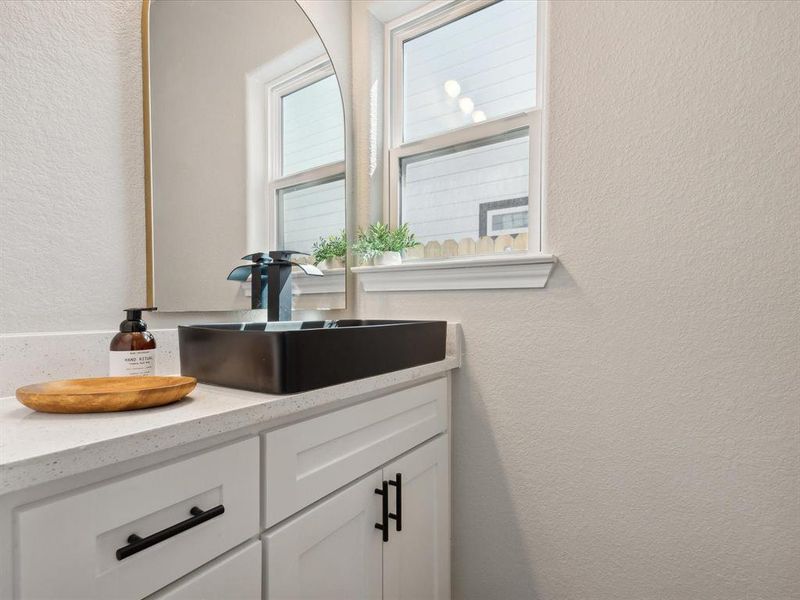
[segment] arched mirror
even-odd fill
[[[148,300],[167,311],[218,311],[254,308],[251,282],[227,278],[235,267],[246,264],[245,255],[279,249],[305,252],[291,258],[302,265],[317,264],[324,277],[306,275],[308,269],[294,268],[291,279],[294,309],[345,308],[344,230],[345,226],[345,143],[343,107],[339,84],[324,46],[311,22],[295,0],[151,0],[143,5],[145,101],[145,137],[147,164]]]

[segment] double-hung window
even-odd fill
[[[422,245],[408,252],[408,258],[466,257],[485,254],[541,251],[542,161],[542,4],[536,0],[455,1],[386,26],[388,176],[386,180],[389,221],[394,226],[407,222]]]
[[[314,242],[320,238],[339,233],[345,228],[345,180],[343,111],[338,83],[329,59],[324,57],[305,65],[270,84],[267,96],[268,130],[268,157],[267,216],[272,226],[270,247],[281,248],[310,253]]]

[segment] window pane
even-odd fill
[[[344,160],[343,108],[336,76],[332,75],[288,95],[282,97],[282,134],[283,138],[282,159],[283,165],[282,174],[287,175],[323,165]]]
[[[536,106],[536,37],[537,1],[504,0],[404,43],[404,99],[404,141],[413,140],[485,120],[518,112]]]
[[[344,178],[329,182],[300,188],[282,190],[279,194],[278,205],[280,225],[279,230],[281,248],[310,253],[313,245],[320,237],[340,233],[345,227],[345,185]]]
[[[509,135],[442,151],[406,158],[401,163],[401,218],[403,223],[408,223],[420,242],[471,239],[477,241],[480,237],[519,233],[527,230],[529,151],[529,139],[526,130]]]
[[[501,201],[481,203],[481,235],[498,236],[496,235],[526,233],[528,226],[528,211],[527,198],[510,201]],[[507,207],[510,203],[514,206]]]

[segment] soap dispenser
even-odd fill
[[[143,311],[156,311],[156,306],[146,308],[131,308],[125,309],[127,319],[120,323],[120,330],[111,341],[109,351],[109,376],[146,376],[155,374],[155,362],[156,344],[154,336],[147,329],[147,324],[141,319]]]

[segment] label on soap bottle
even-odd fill
[[[109,376],[145,376],[154,375],[155,371],[155,349],[146,349],[148,350],[125,351],[109,351]]]

